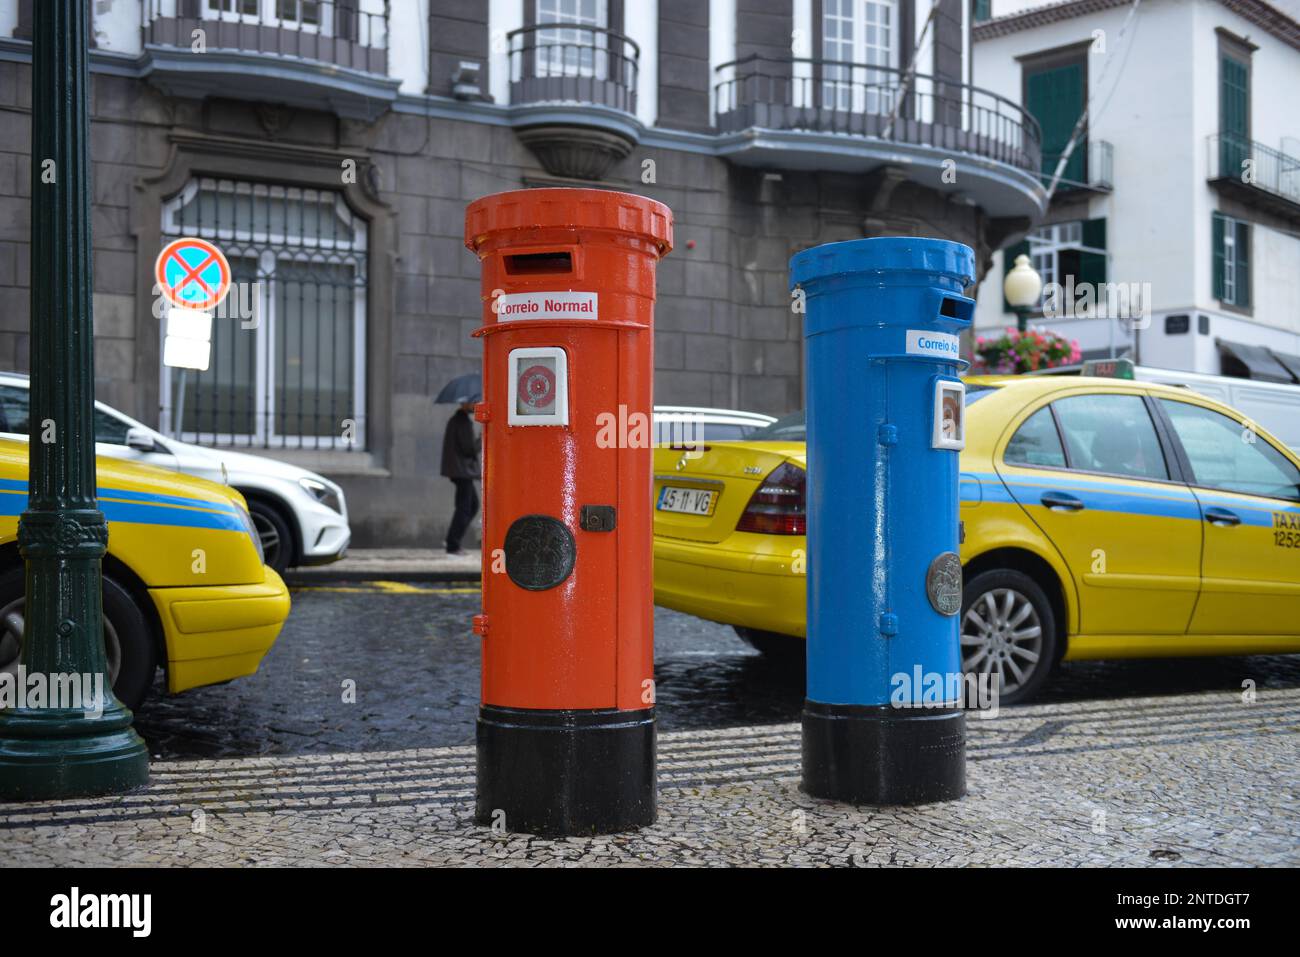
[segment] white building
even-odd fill
[[[1002,250],[979,288],[976,327],[985,334],[1015,321],[1000,292],[1007,261],[1028,250],[1045,282],[1102,283],[1149,291],[1149,317],[1111,317],[1117,286],[1094,290],[1112,309],[1081,303],[1072,319],[1056,314],[1037,322],[1078,341],[1086,356],[1132,353],[1143,365],[1300,381],[1300,286],[1300,27],[1294,2],[1252,0],[1072,0],[1051,4],[1018,0],[977,3],[973,42],[974,83],[1025,105],[1043,126],[1044,182],[1050,177],[1086,103],[1089,113],[1086,130],[1052,199],[1047,217],[1030,232],[1027,243]]]

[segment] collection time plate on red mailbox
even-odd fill
[[[716,490],[673,486],[665,486],[661,488],[657,506],[658,510],[706,516],[712,516],[717,497]]]

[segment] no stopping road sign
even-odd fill
[[[220,250],[210,242],[196,238],[181,238],[171,242],[160,252],[155,265],[155,277],[161,294],[173,305],[179,308],[206,310],[213,308],[224,299],[230,288],[231,274],[228,262]]]

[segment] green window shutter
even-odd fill
[[[1083,63],[1074,63],[1063,66],[1027,73],[1025,79],[1026,108],[1042,127],[1042,173],[1049,181],[1084,108],[1083,93]],[[1078,142],[1062,178],[1082,183],[1084,176],[1085,142]]]
[[[1081,252],[1079,256],[1079,267],[1076,276],[1076,283],[1090,283],[1098,287],[1107,281],[1107,256],[1099,252]],[[1082,245],[1098,249],[1106,249],[1106,221],[1104,217],[1084,221],[1082,225]]]
[[[1249,155],[1249,68],[1234,57],[1220,56],[1220,162],[1219,177],[1240,178],[1242,171],[1242,163]]]
[[[1222,301],[1225,295],[1224,282],[1224,241],[1225,221],[1223,217],[1216,213],[1212,219],[1213,278],[1213,297]]]
[[[1248,135],[1249,93],[1249,72],[1247,66],[1234,58],[1223,56],[1220,63],[1220,133],[1243,139]]]
[[[1250,261],[1250,227],[1248,223],[1236,222],[1235,227],[1236,273],[1237,281],[1235,304],[1242,307],[1247,307],[1251,306]]]
[[[1103,217],[1084,221],[1082,225],[1082,239],[1083,245],[1100,249],[1107,249],[1106,235],[1106,219]]]
[[[1029,242],[1025,240],[1003,250],[1003,280],[1013,266],[1016,258],[1020,255],[1030,255]],[[1003,300],[1003,313],[1015,313],[1004,295]]]
[[[973,22],[979,22],[991,19],[991,0],[974,0],[973,7]]]

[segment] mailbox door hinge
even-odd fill
[[[490,405],[485,402],[478,402],[474,408],[474,416],[475,420],[481,423],[486,423],[491,421],[491,412]]]
[[[488,616],[484,614],[473,615],[472,622],[472,628],[473,632],[481,637],[486,638],[488,634]]]

